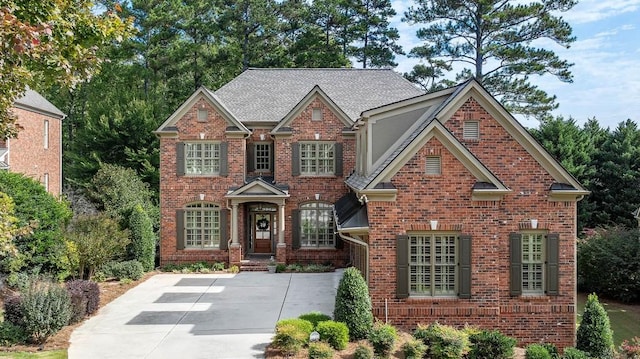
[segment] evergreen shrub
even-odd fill
[[[470,349],[470,344],[468,336],[465,331],[458,330],[454,327],[433,323],[428,326],[419,325],[414,333],[414,337],[423,341],[427,348],[427,355],[434,359],[459,359],[468,353]]]
[[[21,307],[23,316],[25,333],[31,342],[40,344],[45,342],[48,337],[56,333],[63,327],[68,324],[72,314],[71,305],[69,295],[65,289],[53,283],[42,283],[34,283],[26,292],[22,294],[22,303]]]
[[[517,343],[515,339],[507,336],[497,331],[482,331],[478,333],[470,335],[469,338],[471,344],[471,349],[469,353],[469,359],[476,359],[491,358],[496,359],[508,359],[512,357],[514,352],[514,348]]]
[[[562,356],[562,359],[589,359],[589,358],[588,354],[582,351],[572,347],[568,347],[564,349],[564,352]]]
[[[605,310],[599,302],[596,294],[590,294],[585,305],[584,311],[580,325],[577,332],[576,348],[586,352],[592,357],[602,359],[612,359],[614,356],[614,351],[613,334],[610,325],[609,318]]]
[[[322,342],[309,343],[308,356],[309,359],[332,359],[334,354],[334,350],[332,348],[328,343]]]
[[[311,312],[303,314],[298,317],[300,319],[306,320],[312,323],[314,327],[315,328],[318,324],[320,322],[331,320],[331,317],[323,313],[316,311],[312,312]]]
[[[422,359],[426,353],[428,348],[422,341],[418,339],[412,338],[404,343],[402,347],[402,351],[404,354],[406,359]]]
[[[370,332],[369,336],[369,340],[373,347],[374,352],[376,357],[387,358],[392,352],[394,348],[395,342],[397,338],[397,332],[396,328],[389,324],[383,324],[377,323]]]
[[[367,284],[358,269],[351,267],[345,270],[337,290],[334,313],[334,320],[345,323],[349,330],[350,340],[356,340],[363,339],[367,337],[373,326],[373,320],[372,307]]]
[[[144,274],[144,270],[142,264],[136,260],[128,260],[130,261],[116,262],[110,262],[105,265],[101,268],[101,271],[104,272],[107,277],[115,278],[118,280],[126,280],[124,279],[135,280],[133,281],[140,279]]]
[[[541,344],[532,344],[526,347],[525,355],[525,359],[552,359],[552,357],[545,346]]]
[[[272,346],[282,351],[286,355],[296,355],[300,350],[308,341],[312,328],[307,330],[307,326],[300,322],[307,322],[311,328],[311,323],[297,319],[300,323],[290,319],[279,321],[276,325],[275,335],[272,341]]]
[[[359,344],[354,353],[353,359],[372,359],[373,357],[373,352],[372,348],[367,345],[363,344]]]
[[[341,322],[337,322],[330,320],[325,320],[327,321],[322,321],[317,324],[316,330],[319,334],[322,341],[326,341],[331,347],[337,350],[345,350],[349,341],[349,331],[347,325]]]

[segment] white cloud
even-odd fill
[[[640,7],[640,0],[582,0],[570,10],[562,15],[568,21],[573,24],[589,23],[599,21],[608,18],[614,17],[618,15],[637,11]]]

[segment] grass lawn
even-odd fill
[[[4,353],[0,352],[0,358],[23,359],[67,359],[67,350],[57,350],[55,351],[46,351],[34,353],[24,352],[12,352]]]
[[[640,305],[634,305],[624,304],[600,298],[598,299],[609,315],[611,325],[613,332],[614,340],[616,347],[620,345],[623,340],[632,338],[635,336],[640,336]],[[581,316],[583,312],[587,297],[587,293],[578,293],[578,323],[581,319]]]

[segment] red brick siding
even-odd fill
[[[45,173],[48,173],[48,187],[50,193],[57,195],[61,193],[62,186],[61,179],[62,174],[61,163],[61,119],[17,108],[13,108],[14,112],[18,118],[17,123],[24,128],[19,133],[17,138],[8,140],[9,153],[7,157],[11,172],[22,173],[44,184]],[[48,149],[44,149],[44,126],[45,120],[49,121],[49,138]]]
[[[454,156],[436,139],[430,140],[391,180],[398,189],[397,202],[368,202],[371,250],[370,289],[376,317],[385,318],[384,305],[388,301],[388,318],[394,324],[409,327],[434,321],[463,327],[467,323],[486,328],[494,328],[518,338],[521,345],[542,341],[555,343],[561,347],[573,345],[575,329],[575,203],[553,202],[548,201],[548,189],[553,180],[534,158],[474,101],[470,101],[458,111],[452,119],[444,124],[461,139],[461,120],[470,107],[474,112],[475,119],[480,119],[481,140],[465,143],[476,156],[513,191],[498,202],[475,202],[471,200],[471,187],[476,180]],[[428,220],[438,220],[440,228],[461,225],[461,233],[472,235],[472,299],[411,298],[395,299],[395,239],[397,235],[428,227]],[[509,232],[518,232],[520,222],[528,222],[532,217],[540,221],[539,227],[560,235],[560,296],[510,297],[509,292]],[[442,155],[442,176],[428,176],[424,175],[425,159],[433,151]]]

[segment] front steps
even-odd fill
[[[268,271],[267,266],[270,261],[271,255],[258,255],[254,254],[249,256],[245,259],[241,260],[240,265],[240,271],[250,271],[254,272],[261,271]]]

